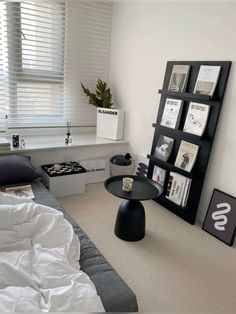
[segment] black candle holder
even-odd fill
[[[72,139],[70,131],[71,127],[71,122],[69,121],[67,121],[67,131],[65,140],[65,144],[71,144],[72,143]]]

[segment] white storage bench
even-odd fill
[[[85,189],[85,180],[84,173],[86,173],[86,169],[77,162],[69,162],[65,163],[60,163],[44,165],[41,166],[42,170],[43,179],[45,184],[53,195],[56,197],[61,197],[70,195],[83,193]]]

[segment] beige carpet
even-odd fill
[[[127,283],[137,296],[140,312],[175,312],[235,313],[236,309],[236,246],[230,247],[203,231],[199,225],[192,226],[177,217],[153,201],[143,201],[146,213],[146,235],[144,239],[138,242],[129,242],[123,241],[116,237],[113,232],[117,209],[121,200],[106,192],[102,183],[86,185],[86,193],[79,195],[58,199],[64,207],[74,218],[89,236],[108,260]]]

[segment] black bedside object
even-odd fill
[[[145,213],[143,205],[140,201],[154,199],[160,196],[162,192],[162,187],[154,181],[150,179],[132,175],[122,175],[108,178],[104,183],[104,185],[108,192],[120,198],[125,199],[121,204],[118,211],[115,226],[115,231],[116,236],[123,240],[130,241],[137,241],[142,239],[145,235]],[[123,185],[122,180],[125,177],[129,177],[134,179],[132,192],[126,192],[121,189]]]

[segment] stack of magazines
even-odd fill
[[[174,172],[170,172],[170,174],[167,186],[166,198],[167,198],[178,205],[184,207],[186,207],[187,202],[191,184],[191,179],[179,174]]]

